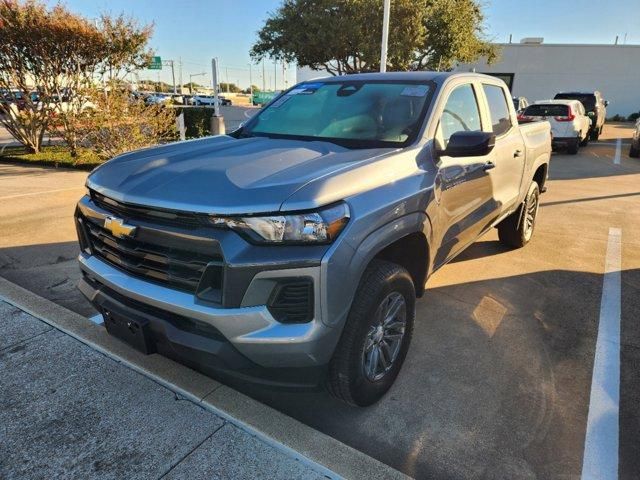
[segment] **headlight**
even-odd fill
[[[216,225],[224,225],[247,236],[252,240],[261,243],[284,244],[290,243],[307,244],[315,244],[330,243],[337,237],[349,221],[349,211],[345,202],[315,211],[284,215],[265,216],[231,217],[211,217],[211,221]]]

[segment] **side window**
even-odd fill
[[[510,129],[512,125],[509,111],[506,99],[504,94],[504,90],[500,87],[495,85],[483,84],[483,89],[487,99],[492,124],[493,132],[497,137]]]
[[[442,114],[440,122],[440,132],[445,148],[452,134],[461,131],[482,131],[479,110],[476,97],[471,84],[467,84],[456,87],[450,94]]]

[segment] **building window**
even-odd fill
[[[502,80],[506,83],[508,87],[510,92],[513,91],[514,75],[513,73],[486,73],[484,74],[489,75],[498,78]]]

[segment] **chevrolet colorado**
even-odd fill
[[[503,244],[520,248],[531,240],[537,218],[539,194],[544,191],[551,150],[550,126],[546,121],[519,126],[510,93],[502,80],[475,73],[412,72],[342,76],[301,83],[278,96],[243,126],[231,134],[163,145],[121,155],[93,171],[87,181],[88,193],[79,202],[75,216],[80,245],[81,291],[102,313],[107,331],[146,353],[160,353],[213,376],[278,386],[307,388],[325,384],[333,395],[348,403],[361,406],[373,404],[391,387],[407,354],[414,324],[416,298],[423,294],[427,278],[493,226]]]

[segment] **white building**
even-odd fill
[[[640,111],[640,45],[543,44],[541,39],[522,39],[527,43],[511,44],[499,44],[502,50],[498,62],[488,66],[485,59],[475,63],[457,65],[456,71],[474,71],[499,76],[509,85],[514,96],[524,96],[530,101],[550,99],[559,91],[590,91],[599,90],[610,104],[607,110],[607,117],[617,114],[627,116],[632,113]]]
[[[499,44],[501,51],[499,60],[494,65],[488,65],[484,59],[472,64],[460,64],[455,69],[459,71],[473,71],[500,76],[510,87],[514,96],[524,96],[530,101],[550,99],[559,91],[590,91],[599,90],[610,103],[606,115],[611,116],[617,114],[627,116],[632,113],[640,111],[640,45],[543,44],[541,39],[522,39],[524,43]],[[297,82],[330,75],[325,72],[315,71],[308,68],[297,68]]]

